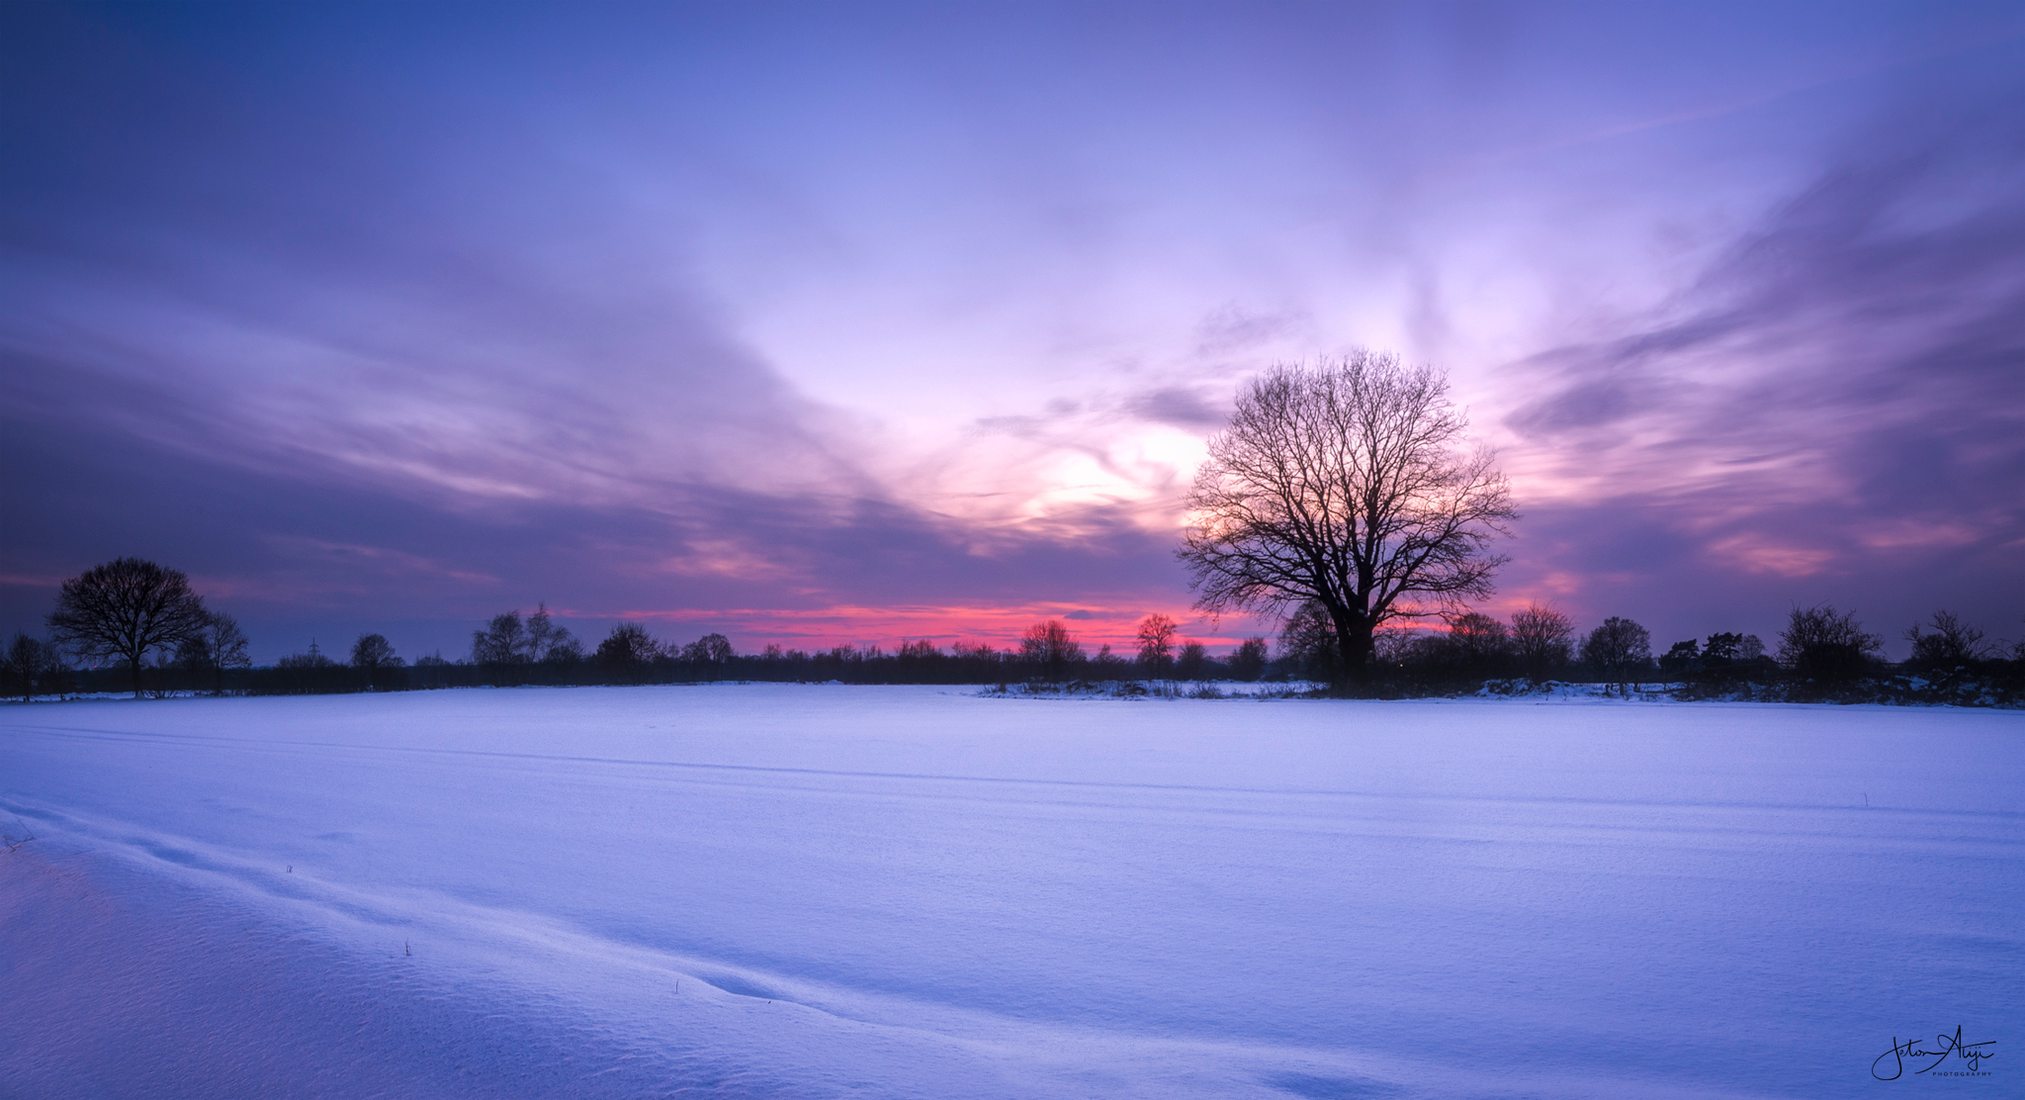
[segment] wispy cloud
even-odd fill
[[[1822,592],[1910,621],[1926,602],[1962,598],[1964,568],[2002,602],[2018,603],[2025,578],[2002,564],[2002,548],[2025,535],[2025,499],[1994,487],[2025,484],[2025,203],[2025,132],[2014,113],[1963,117],[1949,129],[1913,129],[1895,116],[1862,136],[1858,151],[1779,204],[1652,316],[1625,322],[1614,332],[1532,356],[1512,369],[1516,389],[1536,394],[1505,419],[1524,442],[1521,457],[1556,504],[1548,513],[1578,547],[1640,515],[1663,531],[1678,569],[1630,558],[1645,572],[1720,587],[1737,571],[1783,578],[1794,599]],[[1582,555],[1594,570],[1607,566],[1594,551]]]

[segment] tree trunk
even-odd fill
[[[1347,609],[1341,612],[1331,612],[1337,638],[1336,687],[1346,688],[1363,682],[1369,678],[1371,660],[1374,650],[1373,631],[1367,619]]]

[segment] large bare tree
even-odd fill
[[[56,608],[47,621],[55,641],[90,661],[120,661],[128,667],[135,697],[142,695],[142,664],[151,651],[172,651],[204,630],[210,618],[182,572],[140,559],[127,557],[97,566],[63,583]]]
[[[1445,375],[1430,366],[1406,366],[1394,355],[1360,351],[1314,365],[1275,365],[1242,388],[1230,425],[1209,442],[1209,455],[1188,498],[1190,517],[1178,555],[1190,570],[1198,606],[1213,613],[1247,609],[1287,615],[1309,603],[1325,612],[1333,629],[1337,679],[1357,680],[1370,665],[1374,630],[1392,619],[1430,616],[1491,593],[1493,572],[1505,561],[1491,547],[1516,515],[1505,480],[1488,450],[1468,444],[1466,416],[1450,401]]]

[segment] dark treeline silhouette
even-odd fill
[[[1371,681],[1356,694],[1391,696],[1479,691],[1521,692],[1552,682],[1600,684],[1627,696],[1643,686],[1677,698],[1812,701],[1946,702],[1968,705],[2017,705],[2025,702],[2025,641],[2003,651],[1979,630],[1946,610],[1906,632],[1913,653],[1901,663],[1882,659],[1880,637],[1865,631],[1852,613],[1824,605],[1792,610],[1771,651],[1757,635],[1727,631],[1675,642],[1656,654],[1648,629],[1633,620],[1612,616],[1582,635],[1564,614],[1536,604],[1516,612],[1508,623],[1474,610],[1451,617],[1444,629],[1382,632],[1377,636]],[[1324,615],[1303,609],[1290,618],[1281,634],[1282,663],[1315,680],[1329,679],[1331,652]]]
[[[663,641],[639,623],[619,623],[588,652],[541,608],[524,620],[517,611],[501,613],[474,634],[469,656],[451,661],[437,655],[406,664],[380,634],[361,635],[348,665],[325,658],[316,650],[284,659],[271,668],[247,669],[235,679],[252,693],[308,693],[474,686],[679,684],[721,681],[973,684],[1149,679],[1259,679],[1272,673],[1265,638],[1249,639],[1228,656],[1215,656],[1200,642],[1184,641],[1171,653],[1134,660],[1114,655],[1108,645],[1089,653],[1062,620],[1047,620],[1030,626],[1016,646],[1002,649],[979,643],[942,646],[928,640],[905,640],[896,648],[845,645],[810,651],[769,644],[759,653],[738,653],[724,634],[712,632],[686,643]]]
[[[1340,631],[1330,610],[1313,604],[1294,608],[1274,645],[1257,636],[1220,655],[1180,633],[1179,624],[1164,614],[1147,615],[1137,626],[1134,651],[1121,656],[1105,644],[1091,652],[1059,618],[1032,624],[1013,647],[908,641],[893,649],[846,645],[811,651],[772,645],[757,653],[739,653],[724,634],[712,632],[684,644],[656,638],[642,623],[621,623],[588,648],[540,604],[531,615],[503,611],[473,631],[468,654],[404,659],[385,635],[368,631],[332,657],[317,642],[266,667],[251,666],[247,638],[231,617],[205,607],[178,572],[128,558],[96,568],[65,584],[47,641],[17,633],[0,656],[0,695],[20,699],[89,693],[312,694],[474,687],[671,684],[734,680],[871,684],[1143,684],[1149,681],[1273,680],[1335,684],[1339,692]],[[1554,682],[1603,684],[1614,694],[1663,691],[1673,697],[2014,705],[2025,702],[2025,641],[2004,648],[1952,612],[1941,611],[1905,632],[1911,656],[1895,664],[1881,658],[1882,640],[1848,612],[1825,605],[1794,609],[1772,645],[1752,634],[1722,631],[1657,647],[1643,624],[1614,615],[1582,633],[1564,613],[1535,603],[1502,620],[1477,610],[1452,615],[1442,629],[1377,631],[1369,674],[1348,691],[1379,697],[1476,692],[1520,693]]]

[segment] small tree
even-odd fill
[[[728,666],[735,656],[733,648],[724,634],[712,632],[683,647],[681,658],[684,662],[698,666],[711,673]]]
[[[1787,628],[1780,636],[1779,661],[1808,682],[1818,685],[1838,685],[1850,683],[1867,674],[1881,650],[1881,637],[1864,631],[1851,612],[1838,612],[1828,604],[1791,611]]]
[[[1630,688],[1651,665],[1649,632],[1641,625],[1627,618],[1609,617],[1583,641],[1581,656],[1583,662],[1617,686],[1620,692],[1628,696]]]
[[[1698,642],[1694,638],[1674,643],[1659,659],[1660,669],[1668,676],[1686,679],[1694,677],[1701,671],[1703,658]]]
[[[62,668],[61,656],[57,648],[21,632],[16,632],[5,654],[5,691],[9,694],[18,694],[25,703],[37,693],[52,694],[61,692]]]
[[[1910,665],[1924,673],[1943,676],[1962,673],[1990,656],[1981,630],[1961,620],[1950,611],[1936,611],[1930,622],[1933,631],[1925,634],[1917,623],[1907,632],[1906,637],[1911,643]]]
[[[1446,648],[1454,660],[1462,669],[1479,676],[1502,673],[1511,657],[1511,643],[1504,622],[1474,610],[1457,616],[1450,621]]]
[[[1533,603],[1512,615],[1510,638],[1514,654],[1525,674],[1537,680],[1546,679],[1560,672],[1571,660],[1574,636],[1573,624],[1566,615],[1538,603]]]
[[[1242,641],[1231,656],[1229,664],[1232,677],[1239,680],[1255,681],[1261,678],[1269,661],[1269,648],[1267,639],[1261,636],[1253,636]]]
[[[214,612],[206,614],[203,625],[183,640],[177,648],[176,664],[184,669],[196,680],[207,682],[213,695],[224,695],[226,674],[228,670],[251,667],[247,639],[232,616]]]
[[[519,613],[515,610],[494,616],[485,629],[473,632],[472,659],[474,664],[494,668],[525,664],[529,660],[530,648],[526,627]]]
[[[206,611],[183,573],[138,558],[124,557],[98,566],[64,583],[48,623],[54,639],[86,661],[117,661],[127,666],[135,698],[142,696],[142,669],[150,654],[167,655],[206,624]]]
[[[0,665],[0,690],[9,695],[19,695],[23,702],[30,701],[34,692],[34,673],[40,662],[41,641],[17,631],[5,652],[4,665]]]
[[[1032,625],[1023,633],[1020,644],[1020,657],[1047,679],[1060,680],[1065,678],[1070,666],[1082,660],[1083,649],[1062,621],[1052,618]]]
[[[582,646],[567,627],[554,624],[544,602],[538,605],[537,611],[527,619],[525,626],[525,656],[528,661],[548,665],[566,665],[582,660]]]
[[[1712,670],[1728,666],[1743,666],[1755,664],[1764,656],[1764,643],[1754,634],[1745,634],[1733,632],[1717,632],[1708,636],[1702,647],[1702,658],[1705,666]]]
[[[1298,608],[1283,624],[1279,638],[1283,664],[1294,674],[1308,679],[1333,681],[1342,679],[1337,665],[1341,655],[1335,639],[1335,628],[1325,608],[1318,604],[1310,603]]]
[[[1189,680],[1199,680],[1207,678],[1210,668],[1210,661],[1207,647],[1199,641],[1189,640],[1183,643],[1176,658],[1175,667],[1176,674],[1179,678]]]
[[[383,687],[390,671],[402,667],[403,662],[388,639],[380,633],[364,633],[357,638],[351,652],[351,665],[361,676],[368,690],[377,690]]]
[[[662,648],[639,623],[620,623],[600,642],[592,659],[610,673],[621,678],[636,680],[642,677],[645,671],[662,653]]]
[[[1172,662],[1174,640],[1178,629],[1177,623],[1170,617],[1157,612],[1142,618],[1137,628],[1138,660],[1147,675],[1157,677],[1166,674]]]

